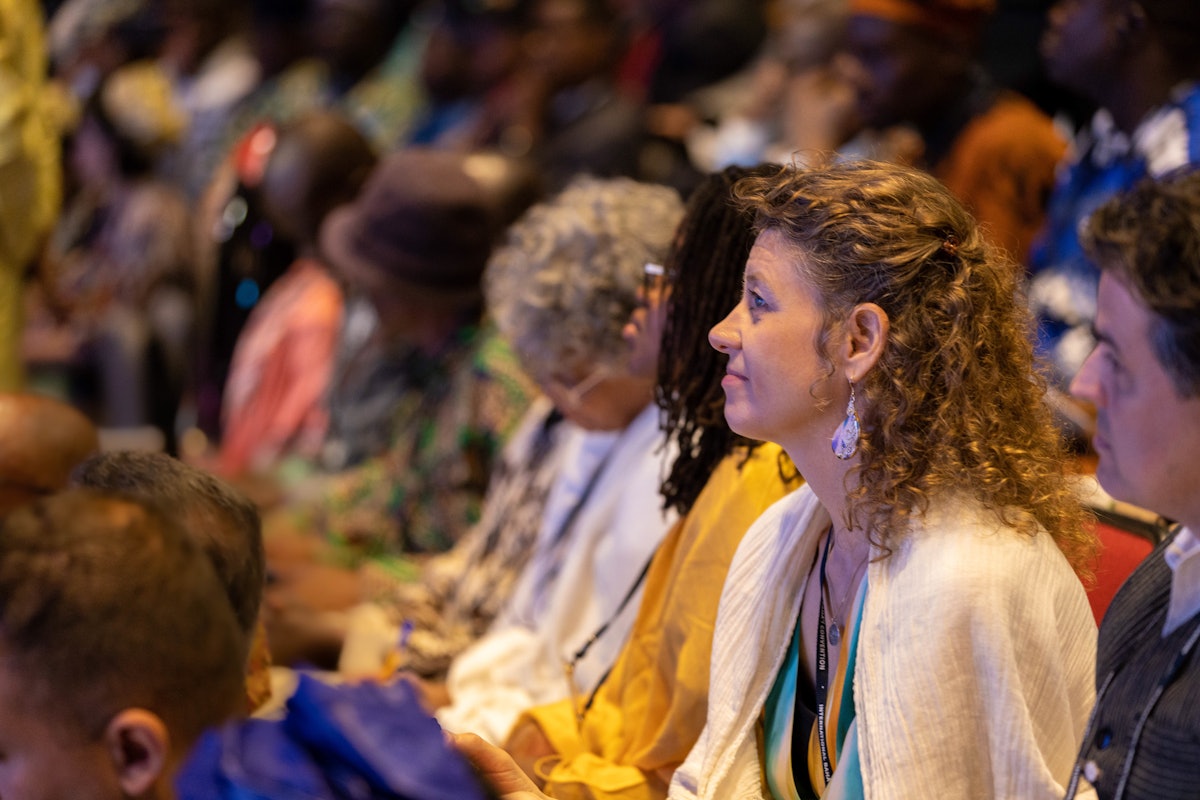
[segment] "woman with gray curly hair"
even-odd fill
[[[537,430],[558,414],[565,418],[555,446],[554,466],[540,496],[527,501],[545,504],[539,523],[520,527],[500,521],[465,545],[476,549],[471,561],[440,572],[444,583],[456,583],[452,605],[462,606],[468,586],[492,608],[509,597],[492,628],[451,663],[444,692],[425,685],[432,705],[445,703],[438,715],[448,729],[476,731],[496,741],[505,735],[520,710],[590,689],[612,664],[636,612],[641,571],[677,515],[663,510],[658,490],[663,463],[675,452],[665,447],[653,398],[654,376],[630,374],[627,345],[621,331],[635,305],[646,262],[663,262],[684,207],[674,190],[624,179],[580,178],[555,197],[530,209],[510,230],[505,243],[490,260],[484,283],[491,314],[551,403],[536,406],[524,429]],[[584,648],[589,636],[607,622],[610,629],[573,664],[574,681],[563,677],[563,661]],[[494,485],[528,486],[527,479],[513,477],[528,465],[505,458],[508,468]],[[485,505],[485,522],[502,510]],[[419,646],[422,631],[416,629],[408,641]],[[488,552],[505,553],[502,566]]]
[[[621,339],[621,330],[636,305],[636,294],[646,262],[662,263],[683,210],[674,189],[624,179],[579,178],[550,202],[537,205],[510,229],[505,245],[493,255],[484,280],[489,310],[503,336],[510,342],[529,374],[541,385],[566,417],[586,428],[612,427],[586,415],[597,410],[580,407],[585,397],[617,399],[609,416],[636,415],[652,398],[654,379],[649,376],[634,377],[624,370],[630,347]]]

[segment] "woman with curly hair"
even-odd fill
[[[671,784],[671,798],[895,798],[928,797],[1061,797],[1093,696],[1090,674],[1097,634],[1080,578],[1094,550],[1033,363],[1028,317],[1015,289],[1016,272],[984,239],[971,218],[935,179],[906,168],[859,162],[743,180],[735,189],[743,205],[756,213],[759,235],[747,261],[742,302],[709,333],[712,345],[727,356],[725,416],[736,433],[781,444],[808,483],[764,513],[742,540],[723,589],[714,640],[707,727]]]

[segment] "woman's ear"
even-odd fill
[[[862,303],[855,306],[845,323],[845,375],[852,383],[861,380],[875,365],[881,357],[888,338],[890,322],[886,312],[875,303]]]
[[[165,775],[170,752],[169,732],[161,718],[149,711],[137,707],[120,711],[109,722],[104,732],[105,744],[116,773],[118,782],[126,796],[135,798],[148,796]]]

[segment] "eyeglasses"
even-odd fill
[[[666,273],[665,267],[657,263],[647,262],[643,268],[642,289],[645,296],[662,289]]]

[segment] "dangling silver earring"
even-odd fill
[[[845,460],[852,458],[857,452],[860,433],[860,425],[856,412],[854,386],[851,381],[850,386],[850,396],[846,411],[846,416],[834,433],[831,442],[833,452],[838,459]]]

